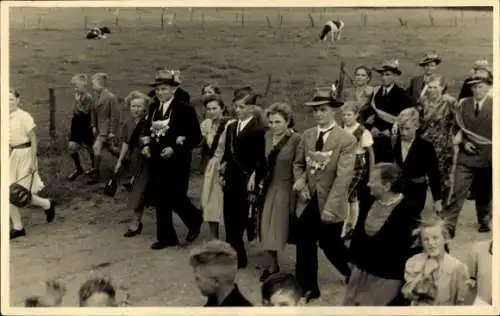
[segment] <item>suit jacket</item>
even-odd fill
[[[416,106],[420,97],[420,95],[422,91],[425,84],[424,79],[424,75],[420,75],[420,76],[411,77],[409,85],[406,91],[410,98],[413,106]]]
[[[97,132],[96,131],[97,135],[102,136],[107,136],[112,133],[116,135],[119,127],[120,119],[119,103],[117,98],[112,92],[105,88],[99,94],[96,100],[92,120],[92,126],[96,128]]]
[[[207,307],[250,307],[254,305],[246,299],[240,291],[237,285],[235,285],[234,289],[230,293],[219,306],[217,300],[213,298],[209,298],[207,302],[204,306]]]
[[[230,188],[232,183],[240,183],[248,180],[251,174],[258,169],[259,165],[265,158],[265,127],[258,118],[253,117],[237,136],[236,132],[238,121],[234,121],[227,126],[225,148],[221,163],[226,161],[226,171],[225,176],[226,180],[226,184],[225,188]]]
[[[357,142],[355,137],[341,128],[337,123],[329,135],[324,145],[323,152],[331,151],[330,160],[324,169],[311,174],[311,166],[306,163],[306,157],[308,157],[310,152],[314,152],[317,139],[317,127],[310,128],[305,131],[301,140],[298,145],[294,165],[294,177],[295,181],[301,178],[305,180],[311,196],[317,195],[319,208],[320,212],[325,212],[329,218],[334,218],[334,222],[340,222],[344,220],[347,214],[348,201],[348,189],[354,173],[355,153]],[[300,196],[297,203],[296,213],[299,218],[309,202],[305,200]]]
[[[402,180],[424,177],[428,177],[432,194],[434,200],[442,200],[441,176],[439,170],[438,159],[432,143],[419,137],[416,137],[407,154],[405,161],[403,163],[401,148],[401,141],[399,136],[393,148],[394,159],[395,163],[402,169]]]
[[[202,136],[197,116],[195,110],[181,99],[181,101],[175,94],[165,115],[160,110],[160,104],[157,99],[150,105],[148,114],[142,135],[150,137],[150,145],[151,157],[149,160],[151,173],[150,174],[153,178],[157,178],[160,186],[170,184],[177,189],[182,190],[187,189],[191,164],[191,151],[201,143]],[[170,118],[168,130],[161,137],[157,138],[153,137],[151,129],[153,122],[164,120],[170,116]],[[160,154],[163,149],[171,146],[173,150],[173,155],[167,159],[160,158]],[[178,144],[177,139],[181,136],[185,137],[183,144]]]
[[[475,117],[474,110],[474,99],[471,97],[462,100],[458,110],[462,117],[466,128],[473,132],[491,140],[492,138],[493,99],[492,97],[487,97],[479,113],[478,117]],[[463,150],[460,150],[458,158],[458,162],[467,166],[474,167],[492,167],[492,145],[482,145],[475,143],[469,138],[468,138],[466,133],[463,133],[464,139],[473,143],[476,147],[478,153],[474,155],[468,153]]]
[[[413,106],[410,98],[403,89],[396,84],[392,88],[386,96],[382,95],[383,91],[382,87],[374,94],[373,99],[377,108],[392,115],[397,116],[403,109]],[[380,118],[379,118],[372,107],[369,107],[366,112],[367,117],[368,117],[374,114],[375,116],[374,124],[365,124],[370,131],[374,126],[382,132],[386,130],[392,131],[391,130],[393,124],[388,123]]]

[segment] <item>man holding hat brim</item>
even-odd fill
[[[419,100],[425,92],[427,83],[430,77],[435,74],[435,70],[437,69],[437,66],[441,64],[442,60],[438,54],[434,53],[427,53],[418,65],[424,69],[424,74],[417,76],[411,78],[409,85],[406,91],[412,100],[414,106],[416,106]]]
[[[339,108],[344,103],[337,100],[335,94],[335,85],[328,89],[319,89],[311,102],[304,103],[311,107],[318,126],[310,128],[305,131],[296,151],[296,157],[293,165],[295,182],[293,188],[299,195],[296,210],[297,219],[296,272],[297,280],[304,293],[310,292],[308,299],[314,299],[320,297],[320,292],[317,279],[318,273],[317,242],[329,260],[344,276],[348,281],[351,271],[347,264],[347,250],[341,237],[343,226],[349,224],[348,203],[348,190],[354,172],[355,152],[357,142],[355,137],[344,130],[335,120],[335,108]]]
[[[493,72],[492,68],[489,64],[488,60],[477,60],[473,65],[471,71],[472,76],[464,80],[458,99],[459,100],[463,98],[467,98],[472,96],[471,86],[469,83],[473,76],[482,75],[489,76],[493,77]]]
[[[468,82],[474,95],[460,100],[456,112],[456,122],[459,129],[454,142],[458,148],[458,156],[452,170],[452,181],[453,193],[450,204],[444,208],[442,214],[449,222],[452,236],[454,236],[458,218],[472,183],[479,186],[475,189],[475,200],[477,216],[479,224],[479,232],[489,232],[492,209],[492,131],[493,99],[490,92],[493,79],[491,75],[481,74],[472,77]]]
[[[374,68],[381,76],[382,85],[374,88],[374,93],[368,109],[363,113],[365,116],[365,127],[371,131],[374,141],[373,148],[375,156],[375,163],[382,162],[393,162],[391,139],[392,135],[391,131],[397,117],[402,110],[412,106],[411,100],[404,90],[395,82],[396,76],[400,76],[402,72],[399,67],[399,62],[396,60],[390,60],[384,62],[380,68]]]
[[[199,234],[202,221],[202,212],[192,205],[187,195],[191,164],[191,151],[200,144],[202,137],[196,112],[186,101],[176,93],[181,81],[179,71],[161,70],[156,74],[155,81],[150,85],[156,89],[156,98],[150,106],[146,124],[142,136],[142,154],[146,156],[148,165],[149,175],[147,191],[149,202],[156,207],[157,241],[150,247],[155,250],[178,245],[178,239],[172,221],[172,211],[176,212],[189,230],[186,241],[191,243]]]

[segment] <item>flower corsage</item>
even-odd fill
[[[316,173],[323,170],[327,166],[331,159],[332,151],[323,152],[319,151],[309,151],[309,153],[307,157],[306,158],[306,163],[310,170],[310,173],[314,175]]]
[[[167,120],[163,120],[153,121],[151,127],[151,136],[158,142],[160,138],[161,137],[165,135],[169,128],[169,119],[165,119]]]

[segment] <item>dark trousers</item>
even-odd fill
[[[350,275],[350,270],[347,264],[347,250],[340,236],[344,222],[336,223],[323,223],[320,218],[320,214],[317,197],[313,196],[303,213],[298,219],[297,224],[296,264],[296,278],[304,293],[309,291],[319,293],[318,278],[318,255],[317,242],[327,258],[335,267],[339,272],[345,276]]]
[[[415,214],[417,221],[420,217],[420,215],[423,210],[425,206],[426,200],[427,198],[428,186],[426,182],[420,183],[414,183],[409,181],[403,184],[403,195],[407,197],[411,201],[414,206],[415,204],[415,210],[417,210],[421,213]]]
[[[458,221],[459,215],[468,196],[468,192],[474,182],[476,186],[475,190],[475,200],[477,219],[479,224],[488,225],[491,218],[492,210],[492,167],[483,168],[471,167],[461,164],[457,164],[455,171],[454,190],[450,204],[444,208],[442,214],[443,218],[447,220],[450,226],[450,231],[453,237]]]
[[[188,229],[193,229],[202,222],[202,212],[192,204],[189,198],[185,195],[180,197],[173,203],[159,203],[156,207],[157,240],[161,243],[172,244],[178,243],[178,240],[173,223],[173,211],[177,214]]]
[[[234,249],[237,253],[238,261],[238,266],[243,266],[247,264],[248,260],[243,239],[244,232],[248,222],[248,209],[249,211],[248,194],[246,188],[246,181],[243,179],[232,180],[228,179],[224,188],[223,209],[223,213],[226,236],[226,240]]]
[[[380,136],[374,138],[374,143],[372,147],[374,152],[374,155],[375,163],[384,162],[393,162],[394,160],[392,152],[393,151],[392,149],[391,138],[386,136]]]

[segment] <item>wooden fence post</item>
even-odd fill
[[[245,14],[244,9],[242,9],[241,14],[241,25],[244,26],[245,26]]]
[[[272,28],[272,24],[268,16],[266,16],[266,17],[268,28]]]
[[[54,140],[56,136],[56,101],[54,88],[49,88],[49,120],[50,118],[49,125],[49,132],[50,138]]]
[[[166,9],[164,8],[162,8],[161,15],[161,28],[163,31],[164,27],[164,16]]]
[[[310,12],[308,15],[310,21],[311,27],[312,28],[316,27],[315,26],[315,22],[313,17]]]

